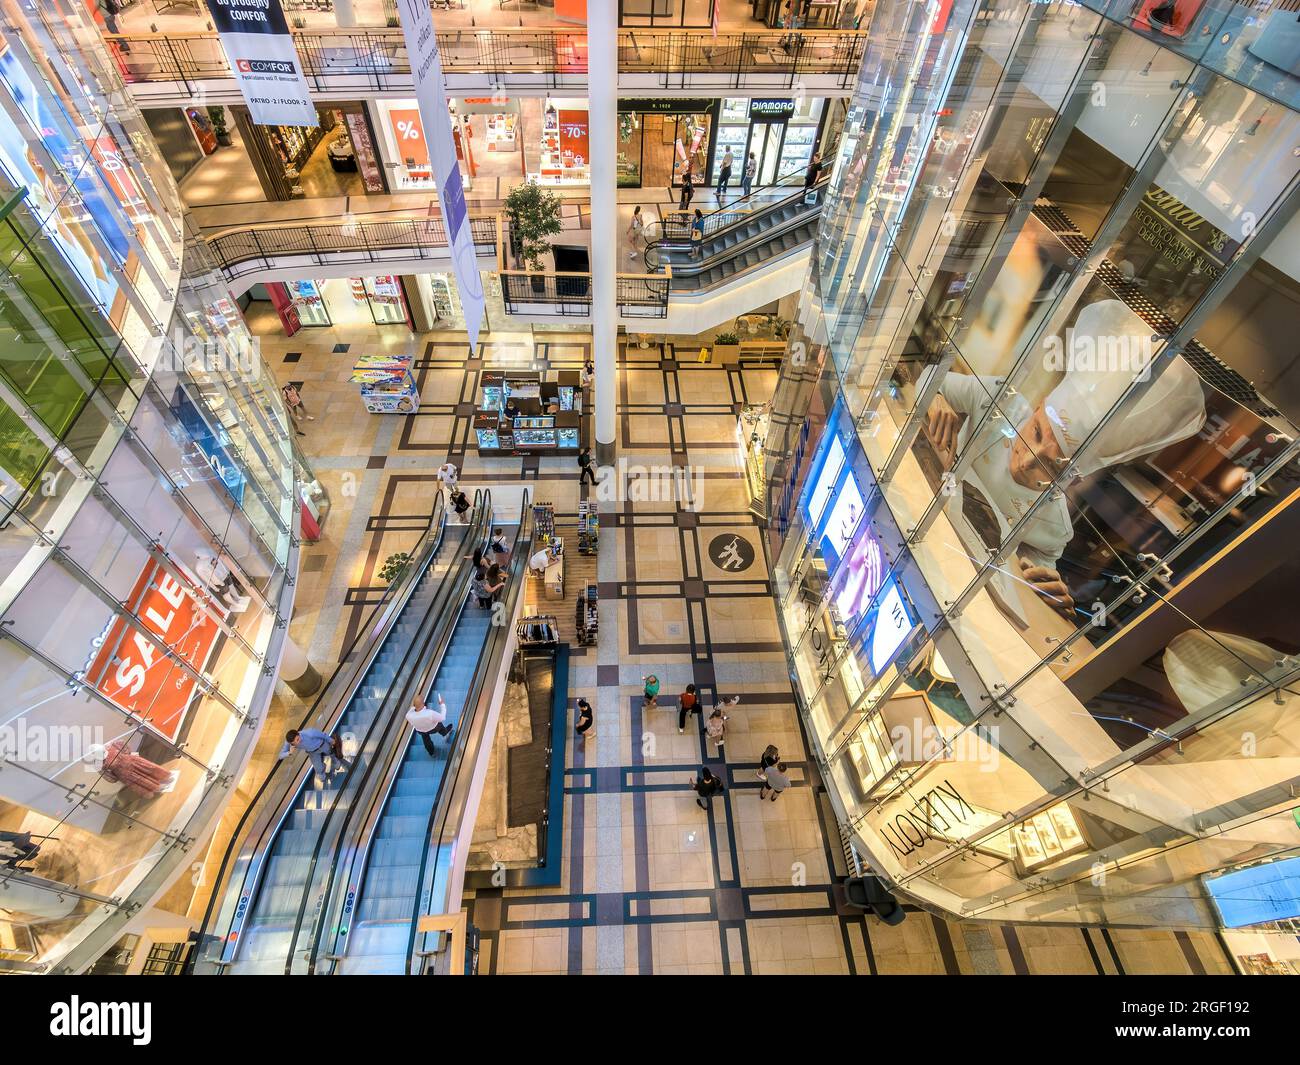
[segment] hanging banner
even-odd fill
[[[238,83],[254,124],[316,127],[319,122],[279,0],[207,0],[207,6],[227,59]]]
[[[476,350],[484,309],[484,296],[467,211],[449,115],[445,85],[429,0],[401,0],[401,23],[413,74],[417,101],[440,202],[471,347]]]

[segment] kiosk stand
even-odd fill
[[[418,412],[420,399],[417,386],[410,369],[414,357],[410,355],[367,355],[359,358],[353,369],[350,380],[360,385],[361,398],[368,412],[412,414]]]

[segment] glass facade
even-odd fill
[[[187,235],[172,179],[91,29],[53,3],[9,21],[0,42],[0,674],[6,679],[0,714],[0,919],[5,941],[32,944],[26,953],[0,952],[0,970],[68,971],[85,967],[119,936],[126,922],[193,862],[249,752],[270,695],[292,598],[301,502],[313,479],[294,451],[288,414],[202,241]]]
[[[1300,848],[1292,786],[1300,760],[1300,635],[1288,608],[1300,580],[1293,544],[1300,529],[1300,377],[1284,335],[1300,315],[1300,124],[1294,12],[1277,5],[1181,4],[959,0],[949,8],[878,7],[858,88],[851,102],[798,325],[775,398],[767,447],[770,551],[783,628],[809,731],[838,814],[874,870],[922,903],[952,914],[995,919],[1216,926],[1201,877]]]

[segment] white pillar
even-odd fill
[[[617,5],[610,0],[588,3],[588,52],[593,60],[589,65],[589,122],[591,185],[591,211],[593,292],[592,297],[592,342],[594,361],[596,460],[601,466],[613,463],[616,427],[617,321],[616,285],[618,233],[616,159],[617,145]]]
[[[342,28],[355,27],[357,23],[352,0],[334,0],[334,10],[336,18],[336,25]]]
[[[286,634],[284,641],[280,670],[280,677],[298,696],[305,699],[318,691],[322,683],[322,678],[316,669],[312,666],[303,650]]]

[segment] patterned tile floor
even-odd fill
[[[750,515],[733,436],[737,404],[765,401],[775,384],[774,370],[698,364],[691,337],[621,353],[619,457],[631,465],[689,472],[693,509],[674,497],[602,502],[600,642],[574,650],[570,697],[587,696],[596,707],[596,735],[585,743],[567,738],[562,885],[552,890],[482,890],[468,901],[471,920],[481,931],[483,973],[992,973],[1019,974],[1226,973],[1231,966],[1216,936],[1198,933],[948,922],[918,910],[893,929],[845,910],[836,883],[844,864],[824,789],[805,746],[785,665],[758,531]],[[263,354],[283,380],[300,381],[313,420],[301,441],[335,500],[321,543],[306,547],[293,634],[325,672],[381,587],[374,573],[387,553],[409,544],[435,492],[434,469],[448,456],[462,468],[462,484],[527,486],[563,518],[573,516],[580,496],[572,458],[479,458],[470,445],[469,415],[481,370],[502,365],[576,369],[589,352],[588,335],[492,333],[468,362],[463,335],[440,333],[412,339],[404,330],[357,328],[263,337]],[[367,415],[346,379],[353,355],[364,350],[415,350],[423,403],[418,415],[403,419]],[[732,713],[724,755],[705,740],[698,715],[677,732],[677,693],[695,682],[707,708],[719,694],[740,693],[742,702]],[[776,802],[760,802],[755,761],[766,743],[776,743],[791,767],[794,786]],[[756,560],[742,572],[720,570],[708,556],[715,536],[748,541]],[[726,791],[705,812],[686,785],[703,762],[725,779]],[[659,709],[642,709],[642,676],[653,671],[663,683]],[[275,712],[298,715],[296,700],[280,698]]]

